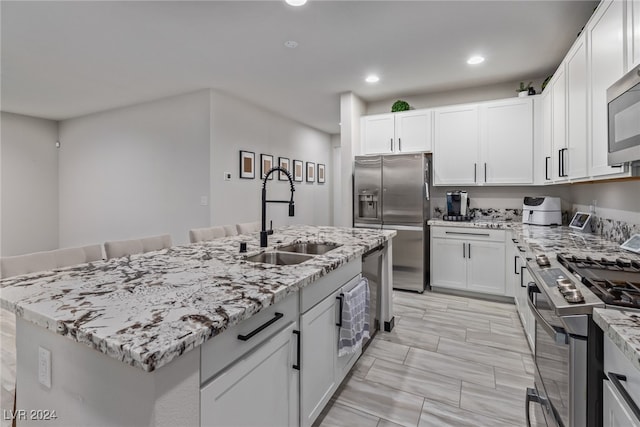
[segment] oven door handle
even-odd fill
[[[564,345],[568,344],[568,335],[565,329],[560,327],[556,327],[548,323],[542,316],[536,307],[533,298],[533,293],[541,293],[535,282],[529,282],[527,287],[528,297],[528,305],[537,321],[547,333],[554,341],[557,345]]]
[[[528,387],[526,391],[525,404],[525,411],[526,427],[531,427],[530,414],[530,403],[536,403],[541,404],[544,408],[546,404],[546,399],[539,395],[536,389]]]

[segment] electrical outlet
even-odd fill
[[[38,379],[39,383],[48,388],[51,388],[51,352],[43,347],[39,347],[38,354]]]
[[[226,181],[230,181],[231,179],[231,173],[227,172],[224,172],[224,180]]]
[[[200,205],[203,206],[207,206],[208,204],[208,197],[206,196],[201,196],[200,199]]]

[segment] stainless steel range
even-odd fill
[[[534,402],[542,405],[547,425],[567,427],[602,426],[602,332],[592,321],[591,314],[594,307],[640,308],[640,261],[621,259],[593,259],[589,257],[577,257],[570,254],[559,254],[555,260],[542,255],[528,261],[527,267],[536,281],[528,284],[528,303],[536,319],[535,356],[535,389],[528,389],[526,398],[527,421],[529,426],[529,404]]]

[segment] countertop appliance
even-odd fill
[[[640,120],[637,120],[640,116],[640,65],[627,73],[607,90],[608,126],[608,165],[613,166],[618,166],[623,163],[630,162],[635,162],[635,166],[640,165]]]
[[[523,206],[523,224],[543,225],[545,226],[562,224],[561,203],[561,199],[558,197],[541,196],[539,197],[524,197]]]
[[[354,221],[354,227],[377,228],[396,230],[398,235],[393,239],[392,249],[393,265],[393,288],[423,292],[428,283],[429,273],[429,228],[425,225],[430,216],[430,156],[422,153],[409,154],[362,156],[355,157],[354,178]]]
[[[457,221],[468,221],[472,219],[469,213],[469,200],[467,191],[456,190],[446,192],[446,199],[447,211],[442,220]]]
[[[592,319],[592,311],[594,307],[616,308],[640,311],[640,260],[579,257],[564,253],[551,260],[543,256],[528,260],[527,267],[535,281],[528,284],[528,302],[536,321],[535,370],[535,388],[527,390],[526,399],[527,421],[530,402],[541,403],[548,426],[581,427],[602,427],[602,382],[604,378],[602,354],[603,333]]]

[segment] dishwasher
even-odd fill
[[[362,257],[362,276],[368,279],[370,290],[370,337],[370,341],[380,328],[381,316],[381,294],[382,272],[382,254],[385,246],[381,245],[366,252]]]

